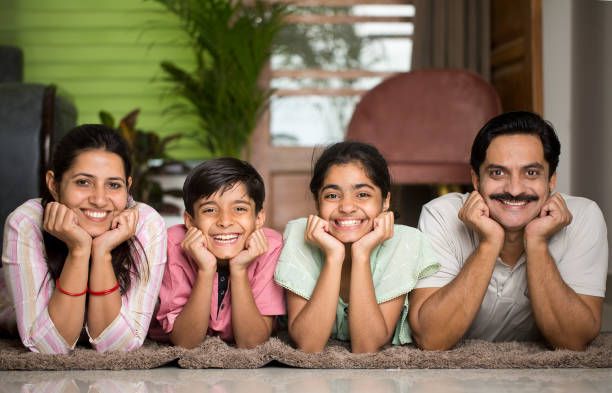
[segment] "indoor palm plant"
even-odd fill
[[[188,35],[195,55],[195,70],[189,71],[170,61],[161,62],[167,81],[171,82],[174,93],[186,100],[186,104],[172,106],[171,110],[179,110],[181,114],[196,114],[198,121],[198,131],[192,136],[214,156],[227,156],[240,157],[258,120],[269,100],[271,90],[259,83],[259,77],[271,54],[275,37],[284,24],[287,9],[284,5],[256,0],[247,4],[240,0],[156,0],[179,17],[183,28]]]

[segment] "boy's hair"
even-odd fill
[[[254,201],[256,215],[262,209],[265,196],[265,188],[262,178],[252,165],[245,161],[229,157],[223,157],[205,161],[200,164],[190,171],[183,186],[183,198],[186,211],[193,216],[193,212],[194,204],[200,199],[209,197],[218,191],[222,194],[233,187],[238,183],[243,183],[247,191],[248,196]]]

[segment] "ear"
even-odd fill
[[[386,197],[383,202],[383,212],[385,212],[389,210],[390,204],[390,198],[391,192],[388,192]]]
[[[265,222],[266,214],[265,215],[265,211],[263,208],[257,213],[255,225],[256,229],[256,230],[262,228]]]
[[[128,193],[129,193],[132,183],[132,178],[130,175],[127,179],[127,189]]]
[[[473,187],[474,187],[474,190],[479,191],[479,181],[480,179],[478,174],[472,169],[470,169],[471,178]]]
[[[190,228],[195,226],[194,220],[192,216],[186,211],[183,213],[184,223],[187,229],[191,229]]]
[[[53,171],[49,170],[46,173],[46,184],[48,189],[55,201],[59,201],[58,185],[55,180],[54,173]]]
[[[556,185],[557,175],[556,170],[550,178],[549,183],[549,189],[551,193],[554,189]]]

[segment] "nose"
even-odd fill
[[[348,196],[342,198],[339,205],[339,211],[343,213],[351,213],[355,211],[356,210],[356,206],[352,197]]]
[[[226,228],[232,225],[232,218],[230,213],[222,210],[219,214],[217,222],[218,227]]]
[[[521,178],[522,177],[514,175],[509,177],[505,185],[505,191],[509,193],[514,196],[520,195],[521,194],[525,192],[525,188]]]
[[[96,185],[93,189],[89,197],[89,202],[93,205],[97,207],[102,207],[106,204],[107,200],[106,190],[104,186],[103,185],[99,186],[100,185]]]

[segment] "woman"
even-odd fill
[[[318,215],[289,222],[284,235],[285,244],[275,272],[275,281],[287,289],[288,324],[290,335],[300,349],[310,352],[321,351],[330,337],[350,341],[353,352],[375,352],[390,341],[395,345],[411,342],[407,320],[406,294],[413,288],[419,278],[433,273],[439,268],[429,244],[417,229],[394,224],[394,214],[389,211],[390,199],[390,176],[385,160],[373,146],[357,142],[341,142],[327,148],[315,163],[310,188],[317,205]]]
[[[114,129],[101,125],[82,125],[71,130],[59,143],[53,155],[52,167],[46,174],[46,188],[42,198],[29,200],[12,212],[5,224],[2,276],[0,274],[0,324],[9,331],[17,329],[24,345],[32,351],[47,353],[67,353],[73,349],[81,336],[88,336],[91,344],[97,351],[130,350],[140,347],[145,338],[159,289],[166,257],[166,237],[163,219],[150,206],[134,202],[129,195],[131,165],[128,144]]]

